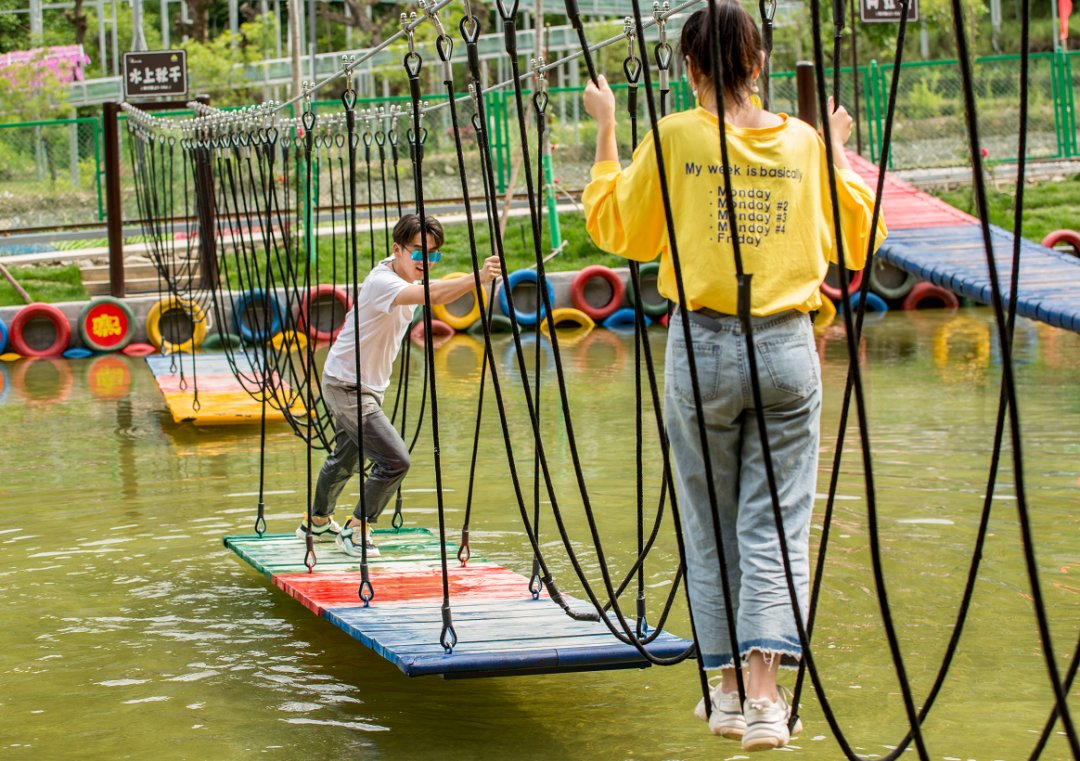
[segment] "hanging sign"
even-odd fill
[[[123,73],[125,98],[173,96],[186,96],[188,91],[186,60],[186,50],[173,50],[171,51],[150,51],[125,53],[123,59]]]
[[[898,0],[860,0],[860,18],[863,23],[896,23],[900,21],[901,15],[901,6]],[[909,0],[907,22],[918,22],[918,0]]]

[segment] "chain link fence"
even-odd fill
[[[103,131],[99,117],[0,125],[0,231],[97,223],[104,220]],[[901,68],[890,164],[891,169],[961,166],[969,162],[960,73],[956,60],[906,63]],[[1079,53],[1056,52],[1032,55],[1029,76],[1028,159],[1079,159],[1073,60]],[[412,205],[414,196],[408,134],[413,124],[404,115],[397,120],[398,184],[394,184],[388,118],[391,107],[409,108],[407,97],[361,99],[358,103],[360,142],[358,203],[386,204],[395,213],[399,186],[402,203]],[[980,58],[973,64],[983,152],[991,163],[1009,163],[1017,160],[1020,92],[1020,58],[1014,55]],[[552,150],[552,175],[558,188],[578,190],[588,181],[595,139],[595,124],[582,112],[580,87],[551,87],[547,109]],[[524,194],[524,171],[536,172],[535,124],[529,90],[524,96],[533,167],[522,167],[516,99],[512,90],[485,95],[492,147],[496,192],[501,196],[512,186],[518,195]],[[860,153],[874,161],[880,160],[889,88],[895,67],[873,62],[856,70],[841,69],[841,101],[854,113],[858,94]],[[461,198],[451,111],[445,105],[424,115],[425,195],[433,199]],[[481,198],[484,188],[473,120],[475,106],[467,99],[458,102],[457,119],[471,196]],[[329,172],[343,153],[330,139],[319,145],[319,202],[329,207],[342,205],[344,199],[339,172],[332,188]],[[771,111],[798,112],[794,72],[774,72],[771,78]],[[125,126],[121,124],[121,181],[125,221],[138,219]],[[620,100],[619,146],[624,158],[632,152],[630,125],[625,112],[625,84],[615,84]],[[684,79],[673,79],[667,111],[691,108],[694,100]],[[343,110],[340,100],[315,103],[316,114],[326,121]],[[638,140],[644,137],[649,127],[644,90],[638,97]],[[435,94],[425,101],[426,107],[445,103],[445,94]],[[830,89],[833,73],[826,70]]]
[[[0,125],[0,231],[98,222],[103,218],[103,203],[100,120],[93,118],[42,121]]]

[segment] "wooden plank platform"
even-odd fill
[[[369,560],[369,577],[375,594],[368,608],[357,598],[360,582],[359,559],[342,554],[332,543],[316,543],[317,564],[311,573],[304,565],[305,543],[293,534],[242,535],[224,538],[225,545],[311,611],[334,624],[410,676],[439,675],[448,678],[515,675],[646,667],[650,665],[632,646],[619,642],[602,622],[574,621],[544,595],[534,601],[524,576],[474,556],[463,569],[456,560],[457,547],[449,546],[448,580],[454,627],[459,642],[448,655],[438,642],[441,631],[442,575],[437,537],[424,528],[375,531],[380,555]],[[690,642],[664,632],[647,647],[656,656],[671,657],[685,651]],[[587,603],[577,602],[576,609],[587,610]]]
[[[879,254],[887,262],[942,287],[984,304],[990,304],[992,292],[981,231],[977,225],[891,231]],[[1080,257],[1043,247],[1022,239],[1017,310],[1019,315],[1080,333]],[[991,229],[994,256],[1006,306],[1012,269],[1013,234],[992,225]]]
[[[977,219],[887,174],[883,194],[883,210],[889,234],[878,253],[883,260],[922,279],[984,304],[990,304],[992,294],[981,230]],[[1080,257],[1022,240],[1017,311],[1019,315],[1080,333]],[[991,225],[993,253],[1006,305],[1012,266],[1013,234],[1001,228]],[[877,166],[849,151],[848,157],[853,167],[873,189],[877,183]]]
[[[250,394],[236,377],[224,354],[199,354],[193,360],[190,354],[182,356],[147,355],[146,361],[164,397],[173,420],[178,423],[192,422],[197,425],[241,425],[259,423],[262,415],[262,403]],[[246,377],[254,379],[257,375],[243,354],[238,353],[233,356],[239,372]],[[284,422],[284,413],[278,408],[268,404],[266,411],[267,422]],[[291,410],[294,415],[302,417],[304,408],[301,399],[295,399]],[[286,403],[279,391],[279,407]],[[198,410],[195,404],[196,389],[198,393]]]

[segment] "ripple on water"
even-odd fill
[[[114,687],[129,686],[143,684],[149,681],[145,679],[118,679],[116,680],[110,680],[96,683],[101,686]]]
[[[293,717],[278,719],[281,721],[292,724],[300,724],[317,725],[337,727],[366,732],[389,732],[391,728],[378,725],[361,722],[349,721],[324,720],[305,718]]]

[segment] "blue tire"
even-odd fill
[[[8,328],[2,319],[0,319],[0,354],[5,352],[8,339]]]
[[[538,322],[538,318],[544,318],[546,311],[539,289],[537,271],[529,269],[523,269],[511,273],[503,287],[499,289],[498,296],[500,307],[503,313],[509,317],[510,311],[507,295],[507,291],[513,291],[523,283],[531,283],[537,292],[537,304],[539,316],[537,310],[529,311],[523,311],[515,305],[515,314],[518,324],[526,326],[533,326]],[[554,304],[555,298],[554,289],[549,282],[545,282],[550,304]]]
[[[613,330],[633,330],[635,322],[635,312],[633,308],[619,308],[601,323],[602,328]],[[653,323],[651,318],[645,315],[645,323],[646,327]]]
[[[866,298],[866,306],[865,311],[868,313],[883,313],[889,311],[888,304],[879,296],[872,292],[868,292]],[[850,297],[850,301],[852,309],[857,311],[860,301],[860,294],[857,293]],[[842,313],[843,309],[842,302],[837,302],[838,312]]]
[[[256,288],[245,292],[234,302],[232,319],[235,331],[245,342],[252,343],[267,341],[282,330],[283,320],[283,311],[280,303],[274,293],[266,294],[263,289]],[[248,314],[249,310],[260,307],[269,315],[269,325],[265,325],[266,317],[256,318]]]

